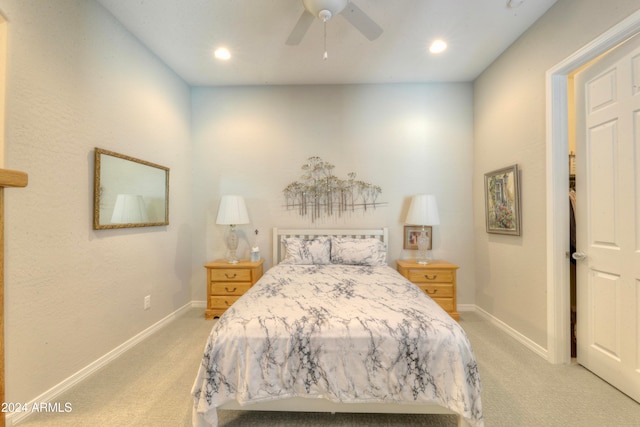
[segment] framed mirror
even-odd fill
[[[94,174],[94,229],[106,229],[160,226],[169,224],[169,168],[121,154],[95,147]]]

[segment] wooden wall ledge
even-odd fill
[[[0,169],[0,187],[26,187],[28,182],[28,175],[24,172],[5,169]]]

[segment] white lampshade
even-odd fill
[[[234,195],[224,195],[221,200],[216,223],[230,225],[247,224],[249,223],[249,219],[244,199],[242,196]]]
[[[434,195],[428,195],[417,195],[412,198],[411,204],[406,217],[405,223],[415,225],[439,225],[439,217],[436,199]]]
[[[127,224],[148,222],[148,217],[144,201],[143,196],[139,195],[125,194],[118,194],[116,198],[116,202],[110,223],[119,224]]]

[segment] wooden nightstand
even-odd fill
[[[400,273],[410,281],[417,285],[457,321],[460,317],[457,308],[456,272],[459,267],[446,261],[439,260],[435,260],[425,265],[419,264],[414,260],[397,260],[397,268]]]
[[[205,312],[205,318],[210,319],[220,316],[262,276],[264,259],[257,262],[251,262],[247,260],[241,260],[236,264],[229,263],[225,260],[217,260],[204,265],[207,270],[207,308]]]

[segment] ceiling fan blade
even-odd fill
[[[383,29],[364,12],[357,6],[353,2],[349,2],[345,9],[340,13],[369,40],[374,40],[382,34]]]
[[[295,26],[286,41],[286,45],[294,46],[299,44],[315,19],[315,18],[312,14],[305,10],[301,15]]]

